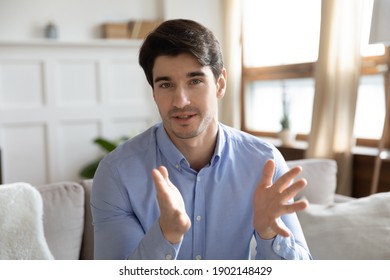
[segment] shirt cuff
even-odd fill
[[[296,259],[296,256],[294,248],[295,246],[295,240],[294,236],[290,233],[290,237],[285,237],[278,235],[276,237],[273,242],[272,248],[275,253],[284,259],[288,260],[292,260]]]
[[[158,218],[156,221],[147,233],[146,233],[134,255],[130,257],[133,259],[165,260],[171,260],[176,259],[182,242],[174,244],[171,243],[164,238],[161,228],[159,224]]]
[[[256,251],[256,259],[272,259],[281,259],[281,256],[275,253],[273,246],[276,237],[271,239],[262,239],[256,231],[255,235],[257,244]]]

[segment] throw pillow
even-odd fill
[[[311,205],[303,211],[297,212],[309,249],[314,259],[338,260],[343,259],[357,260],[390,259],[390,192],[380,193],[342,203],[336,203],[332,205]]]
[[[310,203],[328,205],[334,202],[337,183],[337,165],[335,160],[329,159],[316,159],[306,159],[290,161],[287,161],[287,165],[291,168],[298,165],[303,168],[302,173],[295,179],[305,178],[307,181],[307,185],[304,189],[300,191],[296,197],[296,199],[306,198]]]
[[[44,226],[46,239],[50,249],[56,259],[65,260],[75,260],[79,259],[81,247],[84,228],[84,216],[85,212],[84,207],[84,189],[80,184],[72,182],[60,182],[36,187],[39,191],[43,199],[44,209]]]
[[[13,260],[33,260],[54,259],[44,236],[43,219],[43,206],[42,199],[38,191],[29,184],[20,182],[21,183],[15,183],[0,185],[0,259]]]

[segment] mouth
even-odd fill
[[[181,114],[176,114],[172,115],[172,119],[173,119],[180,124],[183,125],[189,124],[195,117],[197,115],[194,113],[187,113],[183,114],[183,113]]]
[[[195,114],[192,114],[188,115],[184,115],[174,116],[174,118],[181,119],[188,119],[193,117],[194,115],[195,117]]]

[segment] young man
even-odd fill
[[[139,54],[139,61],[153,90],[153,96],[163,121],[121,145],[102,160],[94,178],[91,202],[94,223],[95,259],[248,259],[250,255],[250,244],[252,237],[257,239],[257,259],[312,259],[295,212],[307,208],[307,201],[294,202],[293,198],[306,184],[305,179],[289,184],[302,171],[299,166],[289,171],[283,158],[275,147],[257,138],[219,123],[218,118],[218,102],[225,95],[227,73],[224,67],[220,45],[210,30],[192,20],[170,20],[163,23],[145,39]]]

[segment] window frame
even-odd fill
[[[314,78],[315,66],[316,62],[308,62],[304,63],[258,67],[247,67],[242,63],[241,90],[241,130],[256,136],[274,138],[278,138],[278,134],[274,132],[253,130],[248,128],[246,122],[247,124],[245,107],[246,107],[247,84],[256,81],[279,80],[285,79]],[[387,48],[384,55],[368,56],[362,57],[361,75],[372,75],[385,74],[380,70],[385,64],[388,68],[390,72],[390,62],[389,49]],[[378,147],[380,139],[356,138],[356,146]],[[296,140],[303,141],[308,141],[308,134],[296,134]],[[385,147],[390,149],[390,135],[386,135]]]

